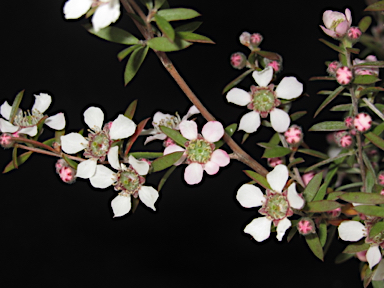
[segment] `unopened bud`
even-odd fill
[[[344,148],[347,148],[351,146],[353,142],[353,139],[349,132],[345,131],[340,131],[336,133],[335,134],[335,140],[337,145]]]
[[[359,113],[359,114],[355,116],[354,123],[354,125],[355,129],[361,132],[368,131],[366,130],[370,129],[372,122],[372,118],[366,113]]]
[[[70,184],[74,182],[76,179],[76,170],[68,165],[68,163],[63,159],[59,159],[56,163],[55,165],[56,171],[63,182]]]
[[[236,52],[231,55],[230,62],[233,68],[238,69],[243,69],[246,65],[247,61],[247,57],[241,52]]]
[[[384,171],[380,171],[378,175],[378,180],[379,184],[384,186]]]
[[[339,84],[344,85],[351,83],[353,76],[351,69],[345,66],[341,66],[343,67],[339,67],[336,71],[336,79]]]
[[[302,217],[297,224],[297,229],[299,233],[303,235],[307,235],[313,233],[315,233],[315,226],[313,220],[309,218],[305,217]]]
[[[269,167],[273,168],[278,165],[280,164],[284,164],[284,159],[281,157],[276,157],[272,158],[268,158],[267,161],[267,162],[269,166]]]
[[[303,135],[302,131],[300,127],[296,125],[292,125],[284,134],[284,136],[287,142],[288,143],[294,146],[295,146],[299,145],[302,141],[303,137]]]
[[[353,128],[354,125],[353,124],[354,118],[351,116],[347,116],[344,120],[345,126],[348,128]]]
[[[249,32],[243,32],[240,36],[240,43],[245,46],[249,47],[250,43],[250,39],[251,35]]]
[[[339,207],[332,210],[328,211],[327,210],[327,215],[331,218],[336,218],[340,216],[341,212],[341,208]]]
[[[362,35],[362,31],[357,27],[350,27],[347,32],[347,34],[348,38],[354,42],[358,40],[361,36]]]
[[[308,184],[313,177],[315,176],[315,172],[311,171],[311,172],[306,173],[302,175],[302,179],[305,185],[309,185]]]
[[[341,66],[340,62],[336,61],[331,62],[328,66],[327,71],[330,75],[335,76],[336,76],[336,71],[340,66],[341,68]]]
[[[258,47],[262,41],[263,39],[262,35],[258,33],[253,33],[250,37],[250,45],[252,49],[252,50]]]
[[[8,133],[4,133],[0,135],[0,144],[2,147],[6,149],[7,148],[11,148],[13,146],[14,142],[15,141],[11,140],[12,135]]]

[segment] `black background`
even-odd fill
[[[1,175],[0,213],[2,242],[0,255],[2,264],[0,282],[3,287],[15,287],[22,284],[28,287],[113,287],[119,285],[130,287],[257,287],[284,287],[288,285],[299,287],[361,287],[358,272],[358,261],[353,259],[342,265],[333,264],[335,257],[346,245],[337,239],[323,263],[314,257],[302,237],[296,236],[290,243],[277,241],[274,232],[264,243],[258,243],[242,230],[257,215],[257,209],[243,209],[235,199],[237,188],[249,180],[241,171],[248,168],[234,161],[214,176],[205,177],[201,184],[194,186],[185,185],[183,178],[184,167],[178,168],[161,191],[156,213],[141,204],[133,215],[113,219],[110,203],[117,193],[111,188],[103,190],[93,188],[87,180],[80,179],[72,185],[63,184],[54,171],[55,159],[42,155],[34,155],[19,170]],[[138,99],[138,110],[133,120],[137,123],[159,111],[184,115],[190,106],[188,100],[166,72],[154,54],[150,52],[136,78],[125,88],[123,84],[123,73],[126,61],[120,63],[115,56],[124,46],[101,40],[87,33],[81,25],[87,23],[86,19],[65,21],[62,12],[63,1],[42,0],[38,1],[6,1],[2,3],[0,68],[2,73],[1,103],[6,99],[10,104],[19,90],[26,89],[21,108],[32,108],[35,93],[45,92],[53,96],[53,102],[46,114],[50,115],[65,111],[68,133],[86,127],[82,114],[91,104],[103,108],[106,120],[114,120],[134,99]],[[343,11],[348,7],[352,10],[353,24],[357,25],[365,5],[363,1],[301,1],[209,1],[169,1],[172,7],[192,7],[202,14],[203,25],[197,31],[215,41],[217,45],[197,44],[183,51],[168,54],[176,67],[201,100],[216,117],[226,125],[237,122],[245,112],[244,108],[228,104],[221,92],[224,86],[240,73],[229,65],[230,54],[237,51],[248,53],[247,48],[239,44],[238,37],[243,31],[258,32],[265,36],[260,48],[282,54],[284,68],[279,80],[284,76],[295,76],[302,82],[308,95],[293,104],[292,111],[306,109],[312,112],[323,99],[315,93],[321,89],[333,89],[335,85],[329,82],[308,82],[309,76],[326,75],[324,61],[336,59],[336,54],[317,40],[325,37],[319,27],[325,9]],[[261,129],[258,133],[251,135],[244,146],[246,151],[259,158],[263,153],[255,144],[269,139],[271,129]],[[305,140],[314,148],[323,149],[325,135],[312,135],[308,132]],[[125,14],[117,23],[139,37],[139,33]],[[307,128],[328,116],[324,113],[314,120],[311,115],[303,118],[303,127]],[[11,160],[11,150],[1,150],[0,167],[4,167]],[[162,172],[148,176],[147,185],[157,186]],[[160,151],[161,143],[153,143],[144,148],[153,151]],[[248,90],[253,81],[250,77],[238,87]],[[144,138],[139,139],[133,150],[142,151]],[[52,132],[47,127],[42,139],[51,138]],[[205,122],[198,118],[198,122],[201,128]],[[241,141],[241,131],[234,139]]]

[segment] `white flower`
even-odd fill
[[[12,106],[6,101],[2,104],[0,110],[1,114],[6,120],[0,118],[0,131],[4,133],[13,133],[17,132],[21,134],[26,134],[30,136],[35,136],[38,131],[36,126],[40,120],[44,117],[43,113],[47,110],[50,105],[52,101],[52,97],[45,93],[41,93],[38,95],[34,95],[36,99],[32,108],[31,112],[23,113],[21,109],[19,109],[12,123],[9,122],[11,114]],[[65,119],[64,114],[60,112],[53,116],[47,118],[44,123],[51,128],[56,130],[60,130],[64,129],[66,123]]]
[[[100,188],[106,188],[112,185],[114,185],[116,191],[122,191],[112,200],[111,204],[115,217],[119,217],[128,213],[131,208],[131,196],[138,197],[147,206],[155,211],[156,209],[154,205],[159,196],[158,191],[150,186],[145,186],[141,185],[146,181],[143,176],[147,174],[149,170],[149,164],[145,161],[138,161],[133,156],[129,156],[128,162],[131,166],[127,167],[123,163],[119,163],[118,156],[118,147],[115,146],[110,149],[109,160],[112,167],[119,171],[116,173],[102,165],[97,165],[95,174],[90,178],[90,182],[93,187]]]
[[[132,135],[135,131],[136,125],[133,121],[121,114],[111,123],[107,125],[102,129],[104,118],[104,114],[100,108],[94,107],[89,107],[84,113],[84,121],[92,131],[88,135],[88,139],[84,138],[80,133],[70,133],[61,137],[61,144],[63,152],[70,154],[74,154],[84,149],[85,149],[84,156],[91,159],[82,162],[78,165],[77,170],[76,177],[87,179],[93,176],[96,170],[97,160],[103,161],[107,155],[109,160],[110,147],[113,141],[114,140],[123,139]]]
[[[276,98],[290,100],[300,96],[303,90],[303,84],[297,81],[296,77],[284,77],[274,91],[272,85],[268,85],[272,79],[273,75],[273,68],[269,66],[261,71],[254,71],[252,75],[255,81],[259,86],[252,86],[250,93],[238,88],[233,88],[226,94],[227,101],[242,106],[249,106],[247,107],[253,111],[247,113],[240,119],[239,130],[243,130],[248,133],[252,133],[256,131],[261,124],[260,117],[266,117],[269,113],[270,115],[271,124],[275,131],[281,133],[286,131],[290,124],[290,119],[288,114],[283,110],[276,108],[281,102]]]
[[[248,208],[263,206],[259,211],[260,214],[267,215],[264,217],[260,217],[253,220],[245,227],[244,232],[250,234],[256,241],[261,242],[267,239],[270,235],[271,223],[273,222],[277,229],[277,239],[281,241],[287,229],[292,225],[288,217],[294,214],[291,208],[300,209],[304,206],[304,200],[298,194],[296,190],[296,183],[292,183],[287,189],[283,191],[288,179],[289,174],[286,166],[282,164],[279,164],[270,172],[266,176],[268,182],[272,190],[266,190],[266,195],[264,195],[258,187],[250,184],[245,184],[241,186],[237,193],[236,198],[243,207]]]
[[[77,19],[79,18],[88,12],[88,10],[95,6],[97,6],[96,10],[93,15],[92,20],[93,27],[96,32],[100,31],[99,30],[108,26],[112,23],[116,22],[120,15],[120,4],[119,0],[68,0],[65,4],[63,8],[64,14],[66,19]]]

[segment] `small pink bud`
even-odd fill
[[[308,184],[313,177],[315,176],[315,172],[311,171],[311,172],[306,173],[302,175],[302,179],[305,185],[309,185]]]
[[[300,127],[296,125],[292,125],[284,134],[284,136],[287,142],[288,143],[292,145],[296,145],[300,144],[303,138],[303,134],[301,129]]]
[[[4,148],[9,148],[13,146],[14,142],[15,141],[11,140],[12,135],[8,133],[4,133],[0,135],[0,145]]]
[[[176,143],[170,138],[168,136],[164,141],[163,143],[164,147],[167,147]]]
[[[354,123],[354,125],[355,129],[361,132],[368,131],[366,130],[370,129],[372,122],[372,118],[366,113],[359,113],[359,114],[355,116]]]
[[[338,208],[328,211],[327,212],[328,216],[332,218],[336,218],[340,216],[341,212],[341,208],[339,206]]]
[[[378,175],[378,181],[380,185],[384,185],[384,171],[380,171]]]
[[[361,37],[362,33],[362,31],[357,27],[350,27],[347,32],[348,38],[354,41],[356,41]]]
[[[331,62],[328,66],[327,71],[330,75],[334,76],[336,75],[336,71],[340,66],[341,68],[341,66],[340,62],[336,61]]]
[[[269,166],[273,168],[278,165],[280,164],[284,164],[283,158],[281,157],[276,157],[272,158],[268,158],[267,161]]]
[[[352,116],[347,116],[344,120],[345,126],[348,128],[353,128],[353,120],[354,120]]]
[[[347,132],[343,132],[342,135],[338,136],[338,139],[337,144],[341,147],[346,148],[351,146],[353,142],[352,136]]]
[[[341,67],[336,70],[336,79],[339,84],[344,85],[351,83],[353,76],[351,69],[345,66]]]
[[[280,66],[281,66],[279,62],[275,61],[272,61],[266,65],[272,67],[275,73],[279,72],[281,70]]]
[[[258,33],[253,33],[250,37],[250,44],[251,48],[257,48],[259,46],[263,39],[262,35]]]
[[[251,35],[249,32],[243,32],[240,36],[240,43],[245,46],[249,47],[250,43],[250,39]]]
[[[63,182],[67,183],[69,184],[74,182],[75,180],[75,169],[74,169],[71,167],[62,167],[59,172],[59,175]]]
[[[303,235],[307,235],[311,233],[315,233],[315,226],[313,220],[309,218],[305,217],[302,217],[297,224],[297,229],[299,233]]]
[[[60,174],[59,173],[60,171],[63,167],[67,166],[67,164],[65,160],[64,159],[60,159],[55,163],[56,173]]]
[[[240,52],[236,52],[231,55],[230,62],[233,68],[238,69],[240,69],[239,70],[244,68],[247,62],[247,58],[244,54]]]

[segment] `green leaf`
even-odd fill
[[[282,157],[291,153],[291,149],[283,147],[277,146],[273,148],[268,148],[265,150],[263,155],[262,158],[269,158]]]
[[[325,244],[327,239],[327,225],[324,219],[322,219],[319,226],[319,239],[322,247],[324,247]]]
[[[340,86],[332,92],[323,102],[319,107],[315,113],[313,117],[316,117],[325,107],[341,93],[344,89],[344,87],[342,86]]]
[[[363,185],[363,182],[352,182],[354,183],[345,184],[347,185],[340,186],[335,189],[335,191],[341,191],[353,188],[360,187]]]
[[[383,11],[384,9],[384,1],[379,1],[377,2],[372,4],[365,8],[364,11]]]
[[[271,191],[271,188],[266,178],[259,174],[251,170],[246,170],[244,171],[243,171],[246,175],[255,181],[266,189],[270,189]]]
[[[133,51],[127,63],[124,74],[124,82],[126,86],[130,81],[131,81],[138,71],[147,54],[149,47],[147,46],[145,47],[140,47]]]
[[[363,135],[372,143],[379,148],[383,150],[384,150],[384,140],[380,137],[376,135],[371,132],[369,132]]]
[[[222,94],[226,93],[228,91],[243,80],[247,75],[254,71],[256,71],[252,68],[246,71],[226,85],[222,92]]]
[[[153,1],[151,0],[140,0],[140,2],[146,6],[148,10],[151,10],[153,7]]]
[[[364,214],[370,216],[375,216],[384,218],[384,207],[375,206],[369,205],[361,205],[354,207],[354,210],[357,210],[356,211]]]
[[[178,51],[186,48],[193,44],[191,44],[191,43],[181,39],[175,39],[173,43],[169,41],[166,37],[155,37],[157,38],[153,38],[148,41],[147,40],[147,45],[152,49],[159,51],[167,52]]]
[[[170,167],[181,158],[184,153],[183,151],[178,151],[180,152],[174,152],[163,156],[158,158],[151,163],[152,170],[150,171],[153,172],[157,172],[165,169],[169,167]]]
[[[319,158],[324,159],[328,159],[328,156],[325,154],[318,151],[313,150],[309,149],[298,149],[298,152],[309,155]]]
[[[354,66],[352,67],[384,67],[384,61],[373,61],[371,62],[364,62],[352,65]]]
[[[7,173],[12,170],[14,169],[18,169],[18,165],[19,166],[27,161],[26,160],[30,157],[30,156],[33,152],[31,151],[29,151],[22,154],[15,158],[15,161],[12,160],[4,169],[2,173]],[[17,167],[15,167],[15,162]]]
[[[345,130],[348,128],[344,125],[346,124],[342,121],[326,121],[324,122],[318,123],[312,126],[309,130],[310,131],[336,131]]]
[[[137,159],[143,158],[148,159],[152,159],[164,156],[162,152],[132,152],[128,154],[131,155]]]
[[[347,202],[353,203],[368,204],[384,204],[384,196],[379,194],[360,192],[346,192],[339,196],[339,198]]]
[[[376,82],[380,81],[380,80],[377,76],[373,75],[356,75],[353,81],[354,84],[366,85],[375,83]]]
[[[343,111],[350,111],[352,106],[352,104],[342,104],[334,106],[329,110],[332,111],[336,111],[334,112]]]
[[[365,17],[361,19],[358,25],[359,29],[364,33],[368,29],[372,22],[372,20],[370,16],[365,16]]]
[[[127,48],[126,48],[119,52],[117,56],[119,61],[121,61],[127,56],[131,53],[138,48],[142,46],[141,44],[136,44],[138,45],[133,45]]]
[[[338,197],[346,192],[337,191],[339,192],[332,192],[327,195],[327,200],[336,200],[340,198]]]
[[[160,191],[167,180],[176,168],[178,166],[172,166],[163,176],[159,182],[159,184],[157,188],[157,191]]]
[[[375,288],[384,288],[384,281],[380,280],[372,280],[371,283],[372,283],[372,287]]]
[[[129,105],[124,113],[124,117],[125,116],[130,119],[132,120],[136,110],[137,106],[137,100],[135,100],[131,102],[130,105]]]
[[[280,61],[280,58],[278,54],[273,52],[265,51],[253,51],[257,54],[265,58],[272,60]]]
[[[205,36],[190,32],[177,32],[176,35],[176,37],[182,39],[186,41],[193,42],[205,43],[212,44],[216,44],[212,40]]]
[[[162,32],[165,36],[169,40],[173,43],[175,38],[175,32],[169,22],[159,15],[157,14],[155,14],[155,20],[157,25]]]
[[[292,122],[296,121],[303,116],[307,114],[307,111],[298,111],[296,112],[291,114],[290,117]]]
[[[338,170],[338,166],[333,164],[331,164],[328,172],[325,178],[324,182],[320,187],[314,199],[312,200],[317,201],[324,199],[325,195],[326,195],[327,189],[332,179]]]
[[[60,145],[61,145],[61,136],[64,136],[65,134],[65,129],[61,129],[63,130],[56,130],[55,133],[55,138],[54,138],[56,143]],[[52,143],[51,145],[47,144],[47,145],[52,146]],[[45,141],[44,144],[46,144]]]
[[[342,253],[352,254],[363,251],[368,250],[370,246],[370,244],[364,242],[364,240],[360,241],[356,243],[353,243],[349,245],[344,249]]]
[[[347,47],[346,50],[347,52],[355,54],[359,54],[360,52],[361,51],[357,48],[351,48]]]
[[[290,160],[290,162],[287,167],[288,167],[289,170],[290,168],[306,161],[302,158],[295,158],[297,159]]]
[[[139,43],[139,39],[138,39],[130,33],[120,28],[109,26],[105,28],[101,29],[97,32],[93,29],[92,25],[88,24],[83,26],[88,30],[88,32],[105,40],[116,43],[128,45],[132,45],[137,44]]]
[[[380,92],[384,91],[384,88],[382,87],[368,87],[360,91],[359,92],[359,97],[361,97],[370,93]]]
[[[313,200],[319,189],[322,179],[323,172],[319,172],[310,180],[308,184],[305,188],[303,192],[303,196],[306,202],[310,202]]]
[[[348,260],[354,257],[355,256],[354,252],[353,254],[342,253],[337,256],[336,256],[335,260],[335,264],[339,264],[343,263]]]
[[[330,81],[328,80],[334,81],[335,79],[335,77],[327,76],[314,76],[310,78],[309,81],[322,80],[326,80]]]
[[[193,32],[198,29],[203,22],[195,21],[196,22],[192,22],[182,25],[179,26],[174,29],[176,33],[177,32]]]
[[[171,9],[163,9],[158,11],[157,14],[164,18],[165,20],[170,21],[174,21],[190,19],[200,16],[200,14],[194,10],[186,8],[173,8]]]
[[[62,155],[61,155],[64,160],[66,161],[69,166],[75,169],[77,169],[78,163],[69,158],[68,157],[67,155],[63,153]]]
[[[304,209],[309,212],[325,212],[333,210],[337,208],[341,207],[341,204],[332,200],[321,200],[317,201],[307,202],[305,207]]]
[[[340,154],[334,157],[330,158],[329,158],[311,166],[306,169],[305,172],[306,173],[315,169],[321,166],[337,160],[354,154],[354,151],[350,151],[350,152]]]
[[[344,49],[342,49],[342,48],[331,43],[323,39],[319,39],[319,41],[323,43],[334,50],[342,54],[345,53]]]
[[[154,9],[158,10],[159,9],[163,6],[164,2],[166,2],[166,0],[155,0],[155,2]]]
[[[382,222],[379,222],[375,224],[374,225],[371,229],[369,233],[369,238],[373,238],[378,235],[379,235],[381,239],[382,237],[381,235],[384,231],[384,222],[380,221]]]
[[[232,136],[236,130],[237,129],[237,125],[238,124],[234,123],[230,125],[225,128],[225,132],[230,136]],[[225,144],[224,140],[220,140],[216,142],[215,143],[215,148],[217,149],[224,145]]]
[[[189,141],[181,135],[180,132],[177,131],[172,129],[165,126],[159,126],[162,132],[172,139],[177,144],[180,146],[185,147],[185,143]]]
[[[312,234],[305,235],[305,238],[307,243],[309,247],[316,257],[323,261],[324,255],[321,243],[317,234],[315,233],[310,233]]]
[[[23,97],[24,93],[25,90],[21,90],[16,96],[13,102],[11,111],[9,119],[10,124],[11,123],[13,123],[13,121],[18,111],[19,106]]]

